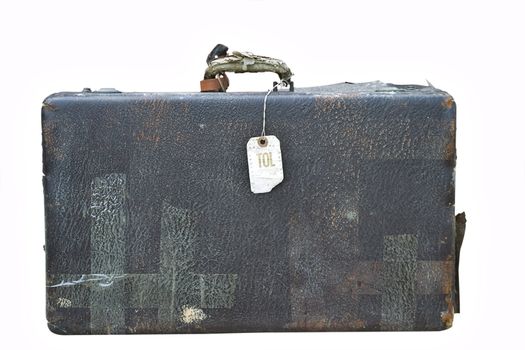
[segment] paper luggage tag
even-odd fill
[[[280,147],[280,142],[276,136],[270,135],[255,137],[250,138],[247,144],[247,153],[249,169],[250,186],[253,193],[268,193],[277,185],[283,181],[284,177],[281,152]]]

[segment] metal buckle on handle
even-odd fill
[[[229,80],[225,73],[218,73],[215,78],[209,79],[204,79],[200,81],[201,92],[226,92],[229,86]],[[218,58],[224,57],[227,55],[228,47],[221,44],[217,44],[207,57],[206,62],[209,66],[212,61]]]
[[[229,80],[226,74],[219,74],[215,77],[217,78],[209,79],[205,79],[200,81],[200,84],[201,92],[226,92],[229,86]]]

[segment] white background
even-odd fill
[[[2,348],[79,349],[123,348],[130,349],[176,348],[243,349],[317,349],[322,348],[387,349],[523,348],[525,232],[523,226],[525,189],[524,122],[525,91],[524,14],[519,1],[388,1],[337,2],[325,0],[313,2],[271,1],[108,1],[2,1],[0,7],[0,209],[1,239],[0,340]],[[48,332],[45,319],[44,228],[41,156],[40,109],[42,100],[51,93],[65,90],[78,91],[84,87],[113,87],[126,91],[198,91],[208,51],[219,41],[234,49],[282,58],[294,70],[296,86],[310,86],[346,81],[358,82],[376,80],[398,83],[432,84],[451,93],[457,102],[457,211],[467,211],[468,224],[461,260],[462,313],[457,315],[452,329],[442,332],[418,333],[337,333],[132,336],[58,336]],[[266,90],[275,78],[268,75],[231,75],[231,90]]]

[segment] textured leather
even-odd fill
[[[277,136],[281,142],[285,180],[268,194],[254,195],[250,190],[245,146],[249,138],[260,134],[264,93],[58,93],[46,98],[42,110],[46,228],[47,316],[51,331],[63,334],[355,330],[440,330],[451,326],[454,312],[456,269],[454,202],[455,132],[455,103],[448,94],[432,87],[391,85],[377,82],[365,84],[343,84],[271,94],[268,99],[266,134]]]

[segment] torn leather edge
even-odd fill
[[[459,268],[460,252],[464,237],[466,228],[466,217],[464,212],[455,215],[455,229],[456,233],[455,242],[455,287],[454,292],[455,296],[454,301],[454,313],[460,313],[460,304],[459,281]]]

